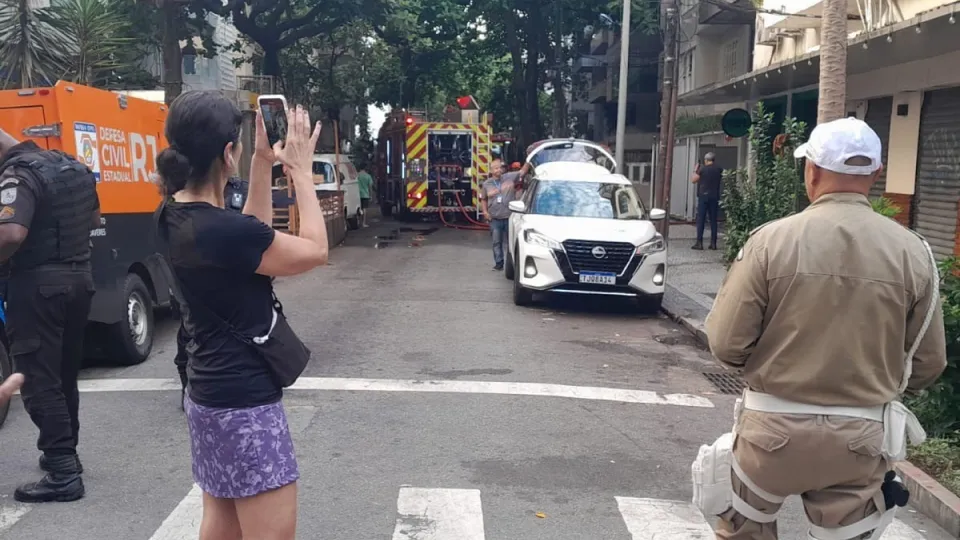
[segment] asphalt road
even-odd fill
[[[714,367],[710,357],[680,327],[665,318],[638,316],[627,303],[549,300],[527,310],[513,306],[509,283],[492,266],[488,234],[382,221],[363,231],[351,231],[346,244],[333,251],[329,266],[297,278],[278,280],[277,290],[293,326],[315,352],[302,389],[288,391],[285,398],[301,469],[298,539],[405,540],[619,540],[708,538],[702,519],[689,511],[690,465],[700,444],[710,442],[731,426],[733,397],[719,392],[701,373]],[[17,399],[0,434],[0,539],[165,540],[194,538],[198,512],[193,495],[186,425],[179,408],[173,363],[175,323],[164,320],[150,360],[131,368],[94,367],[83,371],[81,450],[88,496],[76,503],[24,506],[11,500],[16,484],[38,477],[35,430]],[[886,538],[947,539],[947,534],[907,511]],[[800,538],[804,531],[802,512],[792,503],[782,513],[781,538]]]

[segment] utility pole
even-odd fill
[[[624,145],[627,101],[629,70],[629,50],[631,23],[631,0],[623,0],[621,31],[621,43],[619,75],[617,120],[615,146],[616,173],[623,174],[624,168]]]
[[[555,36],[555,52],[554,93],[554,104],[553,131],[555,137],[565,137],[568,135],[567,130],[566,100],[563,67],[563,51],[562,34],[563,30],[562,19],[562,7],[561,0],[554,0]]]
[[[661,12],[664,17],[664,59],[662,75],[660,133],[658,143],[656,186],[656,207],[666,210],[667,216],[660,225],[660,232],[666,240],[669,234],[670,212],[670,195],[676,112],[677,104],[679,64],[678,62],[679,42],[677,38],[679,21],[676,0],[661,0]]]

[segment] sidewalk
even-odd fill
[[[721,249],[715,251],[709,250],[697,251],[691,249],[696,237],[696,229],[694,225],[676,224],[670,226],[668,253],[667,279],[663,306],[663,310],[697,336],[700,341],[706,344],[706,335],[703,329],[703,323],[712,306],[714,299],[726,272],[723,259],[724,233],[722,222],[718,244]],[[709,225],[705,231],[705,244],[709,244]]]

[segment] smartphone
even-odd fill
[[[280,95],[264,95],[258,97],[258,104],[270,146],[272,147],[279,141],[285,140],[287,133],[287,103],[284,96]]]

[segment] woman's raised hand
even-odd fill
[[[321,122],[317,122],[311,132],[311,125],[308,112],[299,105],[295,109],[287,110],[287,136],[282,145],[279,141],[274,147],[273,151],[277,159],[288,168],[291,174],[312,172],[313,156],[321,130]]]

